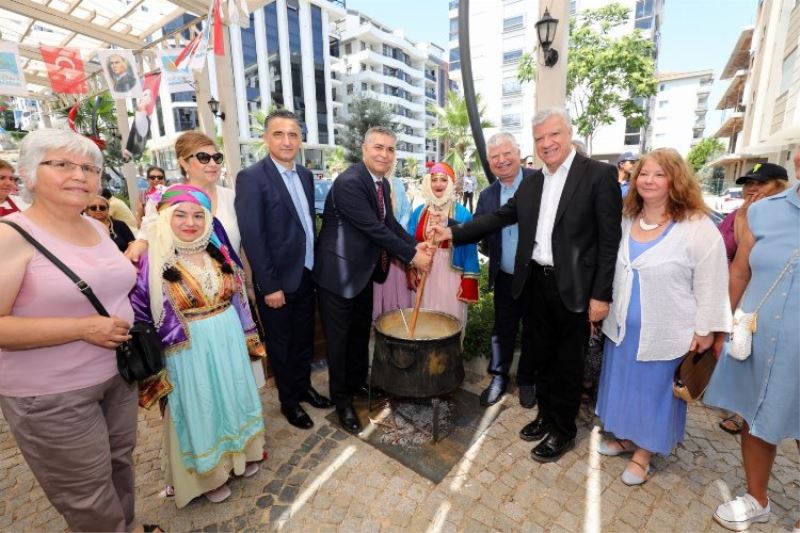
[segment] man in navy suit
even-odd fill
[[[493,378],[480,397],[481,406],[489,406],[498,402],[507,388],[517,333],[520,323],[525,315],[527,300],[523,298],[515,298],[512,293],[512,282],[514,275],[514,262],[518,239],[518,224],[513,224],[486,236],[485,241],[488,246],[489,264],[489,286],[494,288],[494,321],[491,346],[492,350],[488,371]],[[498,179],[480,193],[474,218],[494,212],[513,197],[524,177],[532,176],[536,169],[522,169],[519,146],[513,134],[501,132],[490,137],[487,142],[487,156],[491,170]],[[517,371],[517,380],[520,404],[526,408],[532,408],[536,404],[531,325],[523,323],[520,360]]]
[[[371,325],[373,281],[381,283],[386,279],[391,256],[425,271],[430,267],[430,251],[425,243],[418,244],[393,217],[390,184],[385,178],[395,159],[396,136],[390,129],[376,125],[366,132],[362,146],[363,162],[354,164],[336,178],[326,199],[317,250],[314,278],[319,288],[319,303],[322,323],[327,339],[331,399],[335,405],[340,424],[347,432],[356,433],[362,429],[352,405],[353,395],[365,393],[368,374],[368,347]]]
[[[314,287],[313,282],[315,226],[314,215],[313,176],[307,169],[295,163],[301,142],[301,131],[298,118],[291,111],[279,110],[270,114],[265,121],[264,140],[269,152],[268,156],[237,174],[235,206],[244,249],[251,266],[258,311],[265,334],[265,341],[277,385],[282,413],[291,424],[302,429],[310,429],[314,423],[299,403],[304,401],[317,408],[331,407],[330,401],[316,392],[310,383],[310,366],[313,354],[314,328]]]

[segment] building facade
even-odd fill
[[[391,108],[398,127],[397,154],[399,169],[407,158],[415,158],[420,168],[426,161],[437,159],[441,154],[441,146],[435,140],[426,138],[426,132],[433,124],[427,106],[431,104],[443,105],[447,81],[447,66],[444,60],[444,50],[431,43],[416,43],[406,38],[400,30],[394,30],[358,11],[349,10],[335,25],[335,31],[340,39],[341,60],[332,63],[331,69],[336,79],[342,82],[335,92],[335,102],[341,104],[336,111],[336,126],[341,129],[352,111],[353,101],[359,98],[368,98],[376,100]]]
[[[535,112],[535,83],[520,84],[517,80],[517,68],[523,53],[530,51],[538,41],[534,24],[538,21],[539,0],[481,0],[470,3],[471,52],[475,87],[486,106],[485,117],[496,127],[486,131],[487,136],[500,129],[511,132],[518,138],[523,156],[533,153],[531,121]],[[628,150],[637,151],[646,149],[647,127],[640,128],[627,125],[621,114],[612,124],[600,127],[595,133],[592,142],[593,157],[613,161],[621,153]],[[624,27],[615,31],[625,33],[637,29],[654,42],[657,56],[665,0],[618,0],[630,10],[630,19]],[[459,82],[461,78],[458,32],[458,0],[451,0],[449,15],[450,32],[449,53],[451,76]],[[587,9],[595,9],[607,4],[606,0],[570,0],[570,11],[573,15]],[[651,101],[646,99],[639,102],[649,112]]]
[[[259,124],[254,115],[257,111],[267,112],[273,105],[291,110],[297,114],[303,125],[304,148],[302,152],[302,162],[318,174],[322,173],[325,152],[334,148],[334,114],[333,91],[336,81],[332,79],[330,65],[336,58],[338,39],[331,32],[331,21],[345,14],[341,1],[313,0],[274,0],[251,12],[247,26],[229,26],[230,56],[236,100],[236,114],[243,167],[252,164],[265,154],[259,151]],[[172,91],[166,83],[162,83],[152,126],[153,139],[148,143],[155,163],[162,167],[173,177],[179,172],[173,146],[175,138],[183,131],[196,129],[199,124],[195,91]],[[209,70],[210,94],[219,100],[214,54],[209,54]],[[153,39],[183,26],[193,16],[185,15],[167,24]]]
[[[692,146],[704,137],[705,127],[705,119],[708,109],[708,100],[713,82],[713,70],[664,73],[658,75],[657,93],[651,115],[650,141],[647,143],[650,149],[666,147],[674,148],[685,157]]]

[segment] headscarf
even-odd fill
[[[432,166],[429,174],[424,175],[421,189],[421,193],[427,205],[434,206],[441,209],[445,208],[448,204],[454,200],[454,189],[455,173],[450,165],[440,161]],[[447,187],[444,193],[441,197],[437,197],[432,190],[431,185],[431,177],[436,174],[443,174],[449,178]]]
[[[210,242],[218,248],[222,248],[218,239],[213,232],[213,216],[211,212],[211,201],[207,194],[199,188],[185,184],[172,185],[160,192],[160,196],[150,196],[157,202],[158,218],[146,228],[147,240],[149,244],[148,255],[149,265],[148,280],[151,312],[155,324],[158,328],[163,320],[163,272],[176,265],[180,252],[204,250]],[[171,223],[174,212],[181,203],[191,203],[202,207],[205,218],[204,232],[192,242],[184,242],[177,238],[172,231]]]

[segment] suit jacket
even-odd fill
[[[499,180],[495,180],[490,186],[481,191],[473,217],[476,218],[486,214],[492,213],[501,207],[500,201],[501,197],[501,189],[502,185]],[[500,270],[500,265],[502,253],[502,239],[501,232],[498,230],[484,237],[484,241],[488,249],[489,263],[489,288],[493,287],[497,274]],[[533,169],[522,168],[522,175],[523,179],[534,174],[537,171]]]
[[[621,214],[622,204],[615,167],[576,154],[567,177],[558,205],[552,237],[555,276],[560,296],[565,306],[572,312],[585,312],[590,298],[608,302],[612,301],[612,287],[616,258],[621,236]],[[544,181],[544,174],[540,170],[524,178],[513,198],[493,213],[476,218],[473,222],[452,228],[454,243],[475,242],[484,236],[514,222],[519,224],[519,239],[515,259],[515,268],[512,289],[514,298],[520,297],[526,282],[534,244]]]
[[[378,212],[377,193],[375,183],[364,163],[357,163],[338,176],[334,182],[324,206],[322,226],[317,244],[314,275],[317,284],[327,290],[345,298],[352,298],[362,291],[372,279],[382,249],[406,263],[412,260],[416,252],[414,238],[406,232],[393,216],[390,185],[386,178],[382,179],[386,209],[384,222],[379,221]]]
[[[306,236],[301,220],[282,177],[274,162],[268,156],[238,173],[236,184],[235,207],[244,250],[251,266],[255,290],[258,295],[266,295],[281,290],[288,294],[296,291],[300,284],[305,262]],[[314,214],[313,175],[305,168],[296,164],[296,170],[308,203],[311,217],[311,230],[315,232]]]

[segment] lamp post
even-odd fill
[[[224,121],[225,119],[225,113],[219,111],[219,102],[212,96],[210,100],[207,102],[211,111],[213,115],[219,118]]]
[[[565,0],[549,0],[547,6],[543,6],[544,2],[540,2],[539,13],[539,19],[535,24],[538,40],[542,51],[545,68],[536,68],[535,87],[536,111],[548,108],[566,108],[566,91],[568,52],[568,42],[569,24],[559,24],[560,20],[569,21],[569,2]],[[542,162],[537,158],[536,166],[541,166]]]
[[[551,47],[555,39],[557,29],[559,20],[551,16],[548,8],[546,8],[540,20],[535,23],[539,43],[540,43],[544,57],[546,67],[553,67],[558,61],[559,54],[555,49]]]

